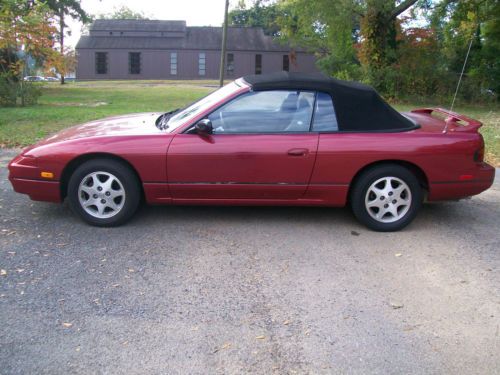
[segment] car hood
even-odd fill
[[[104,137],[127,136],[153,135],[163,133],[156,127],[155,122],[161,113],[152,112],[154,113],[141,113],[118,116],[111,117],[82,124],[63,130],[39,142],[35,145],[25,150],[25,152],[34,147],[66,141],[85,138]]]

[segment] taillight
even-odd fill
[[[485,147],[484,141],[482,136],[480,136],[480,147],[475,151],[474,156],[474,161],[477,162],[482,162],[484,161],[484,157]]]

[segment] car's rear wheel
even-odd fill
[[[134,173],[123,163],[109,159],[94,159],[84,163],[76,169],[69,180],[68,189],[68,199],[71,209],[89,224],[97,226],[116,226],[122,224],[131,218],[136,211],[140,201],[140,184]]]
[[[408,225],[415,217],[421,205],[423,197],[422,190],[418,179],[412,172],[402,166],[389,164],[372,168],[362,173],[357,179],[351,193],[351,205],[354,213],[358,220],[370,228],[377,231],[396,231],[401,229]]]

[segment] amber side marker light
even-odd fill
[[[41,177],[44,178],[48,178],[50,179],[54,177],[54,173],[50,172],[48,172],[42,171],[41,173]]]

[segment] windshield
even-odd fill
[[[167,124],[168,131],[170,132],[194,118],[206,109],[229,95],[234,92],[241,87],[241,86],[236,83],[236,81],[234,81],[222,87],[208,95],[190,105],[184,109],[178,112],[168,120]]]

